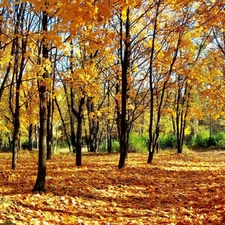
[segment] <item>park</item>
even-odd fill
[[[172,224],[180,225],[195,224],[225,224],[224,176],[225,148],[225,34],[224,30],[225,18],[224,1],[160,0],[31,0],[6,1],[2,0],[0,4],[0,224],[26,225],[71,224],[94,224],[98,225],[121,224]]]

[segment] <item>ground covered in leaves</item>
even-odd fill
[[[83,156],[83,167],[75,167],[75,156],[67,154],[54,156],[47,166],[47,193],[31,193],[36,178],[37,168],[37,153],[32,153],[22,150],[19,155],[18,168],[15,172],[11,170],[11,153],[0,153],[0,224],[32,225],[63,224],[134,224],[175,224],[179,225],[186,224],[225,224],[225,153],[216,151],[198,153],[189,151],[181,155],[173,153],[160,153],[155,156],[154,162],[150,165],[146,164],[147,154],[129,153],[127,166],[121,170],[117,170],[118,154],[88,154]]]

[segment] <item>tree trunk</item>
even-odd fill
[[[112,139],[110,126],[110,122],[108,119],[107,126],[107,151],[108,153],[112,153]]]
[[[19,112],[19,108],[16,108],[16,111],[14,115],[14,128],[13,132],[12,149],[12,169],[15,170],[17,166],[18,151],[19,147],[19,129],[20,125],[19,118],[20,120]]]
[[[120,156],[118,168],[120,169],[124,167],[125,165],[125,161],[127,157],[129,146],[129,133],[127,117],[127,109],[128,89],[128,76],[130,76],[130,56],[131,52],[130,33],[130,21],[129,17],[130,12],[128,6],[126,14],[125,35],[125,41],[123,40],[120,41],[121,58],[122,76],[122,91],[121,95],[122,95],[121,105],[121,109],[120,128],[121,126],[120,135]],[[123,38],[123,23],[121,18],[120,31],[120,32]],[[123,44],[124,46],[124,55],[122,55],[123,53],[122,54]]]
[[[62,113],[56,97],[55,96],[55,100],[56,106],[58,110],[61,120],[63,127],[67,142],[69,149],[70,153],[71,151],[71,147],[69,138],[66,127],[64,119],[62,115]]]
[[[39,147],[39,127],[36,123],[35,128],[35,148],[38,149]]]
[[[120,156],[118,168],[120,169],[124,167],[125,167],[125,161],[127,157],[129,146],[129,141],[128,143],[129,137],[129,133],[127,132],[123,132],[123,129],[121,129],[122,133],[121,131],[120,149]]]
[[[21,79],[17,79],[18,78],[18,71],[17,69],[19,68],[16,68],[17,71],[14,71],[17,73],[16,75],[16,80],[18,81],[16,85],[15,110],[13,114],[13,122],[14,128],[13,132],[12,147],[12,169],[15,170],[17,165],[17,161],[19,145],[19,138],[20,120],[20,107],[19,103],[20,99],[20,91]],[[18,65],[18,61],[16,59],[15,61],[15,67],[19,66]]]
[[[82,97],[79,102],[79,105],[78,110],[77,112],[73,106],[73,112],[76,117],[77,121],[77,125],[76,142],[76,166],[81,166],[82,164],[82,129],[83,113],[83,109],[85,101],[85,97]]]
[[[182,77],[178,77],[178,90],[176,102],[176,126],[177,144],[177,153],[181,154],[183,151],[184,137],[186,125],[187,116],[189,111],[189,107],[190,91],[187,84],[185,80],[182,80]]]
[[[17,165],[17,163],[18,151],[20,147],[19,143],[20,139],[19,137],[20,127],[20,89],[22,82],[23,71],[24,71],[25,58],[24,56],[26,52],[26,49],[27,39],[25,38],[21,40],[21,45],[20,47],[19,41],[19,37],[16,37],[14,41],[15,41],[14,63],[14,74],[16,79],[16,83],[15,104],[15,110],[13,114],[14,131],[13,132],[12,148],[13,152],[12,157],[12,169],[15,170]],[[17,18],[15,30],[15,34],[18,34],[18,31],[20,27],[24,26],[23,25],[25,9],[24,4],[19,4],[16,6],[17,10]],[[20,63],[19,62],[19,57],[20,48],[22,51],[22,55]],[[22,32],[22,28],[21,27],[21,32]]]
[[[82,134],[82,117],[77,117],[77,133],[76,148],[76,166],[81,166],[82,164],[82,144],[81,140]]]
[[[28,148],[31,152],[33,148],[33,124],[31,124],[29,125],[28,134],[28,146],[29,144]]]
[[[46,85],[42,80],[39,84],[39,88],[40,112],[39,111],[40,117],[40,123],[39,144],[38,165],[38,172],[36,182],[32,191],[34,192],[37,191],[45,191],[46,173],[47,143],[46,137],[47,135],[47,92]],[[43,17],[42,21],[43,31],[47,33],[48,16],[46,11],[43,12]],[[48,49],[45,43],[45,38],[43,38],[43,56],[46,60],[48,57]],[[45,81],[46,78],[48,78],[48,73],[46,70],[43,74],[43,80]]]
[[[77,115],[76,110],[74,112],[74,93],[72,88],[70,88],[70,104],[68,101],[68,106],[71,112],[70,115],[70,121],[71,137],[71,141],[73,152],[74,153],[76,153],[76,143],[77,139],[76,141],[77,138],[76,137],[74,125],[74,116],[76,116]]]
[[[74,126],[74,119],[72,115],[70,115],[70,122],[71,136],[72,151],[74,153],[76,153],[76,136]]]
[[[149,140],[148,151],[149,153],[147,163],[151,163],[153,161],[154,151],[155,153],[154,144],[154,132],[153,128],[154,112],[154,94],[153,75],[153,64],[154,60],[155,44],[156,34],[157,26],[157,22],[159,7],[160,3],[157,3],[156,13],[154,25],[153,35],[152,42],[150,59],[149,68],[149,73],[150,91],[150,113],[149,132]]]
[[[53,127],[53,110],[54,110],[53,106],[53,102],[50,96],[48,96],[47,107],[47,160],[50,160],[51,158],[51,154],[52,154],[51,150],[52,146]]]
[[[147,163],[152,163],[154,155],[154,151],[150,151],[148,157]]]
[[[98,150],[98,137],[99,127],[99,123],[98,119],[96,115],[93,117],[89,117],[90,113],[95,111],[94,103],[93,103],[91,98],[89,97],[87,100],[87,109],[88,113],[89,131],[89,136],[88,141],[89,151],[92,152],[97,152]]]
[[[112,137],[111,132],[110,119],[107,119],[107,151],[108,153],[112,153]],[[108,80],[107,85],[107,89],[108,87],[107,94],[107,105],[109,109],[110,107],[110,83]]]

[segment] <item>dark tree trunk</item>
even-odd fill
[[[74,153],[76,153],[76,137],[74,125],[74,119],[72,118],[72,114],[70,117],[70,122],[71,136],[72,151]]]
[[[99,127],[99,123],[98,119],[96,115],[93,117],[90,116],[90,113],[95,112],[95,108],[91,98],[89,97],[87,100],[87,109],[88,113],[89,129],[89,136],[88,141],[89,151],[92,152],[97,152],[98,150],[98,137]]]
[[[60,107],[56,98],[55,96],[55,100],[56,106],[58,110],[61,120],[63,127],[67,142],[69,149],[70,153],[71,151],[71,147],[69,138],[66,127],[64,119],[62,115],[62,113]]]
[[[36,182],[34,187],[32,191],[45,191],[46,172],[47,144],[46,138],[47,132],[47,106],[46,89],[45,85],[39,85],[40,105],[40,120],[39,139],[39,146],[38,165],[38,172]],[[43,75],[44,78],[47,75]]]
[[[33,148],[33,124],[30,124],[28,130],[28,146],[29,144],[28,148],[31,152]]]
[[[22,82],[22,78],[24,69],[25,59],[24,55],[26,51],[26,49],[27,39],[25,38],[21,40],[21,45],[20,47],[19,41],[19,37],[16,37],[14,41],[15,41],[14,63],[14,75],[16,79],[16,83],[15,104],[15,110],[13,113],[13,122],[14,128],[13,132],[12,149],[12,169],[15,170],[17,165],[18,150],[20,149],[19,141],[20,141],[19,135],[20,129],[20,89]],[[24,16],[25,11],[24,6],[24,4],[19,4],[16,6],[17,20],[15,28],[15,34],[18,34],[19,27],[23,26]],[[22,53],[21,61],[19,63],[19,56],[20,48]]]
[[[54,89],[55,85],[54,84],[55,78],[55,74],[56,74],[54,69],[53,69],[51,74],[52,80],[52,82],[48,90],[47,89],[48,93],[47,108],[47,160],[49,160],[51,159],[52,151],[52,147],[53,129],[54,109],[54,101],[52,96],[54,95]],[[56,59],[58,54],[57,53],[57,49],[56,52],[54,56],[52,56],[50,60],[52,61],[54,60],[53,68],[56,68]]]
[[[70,121],[71,137],[71,141],[73,152],[74,153],[76,153],[76,135],[74,125],[74,114],[76,117],[76,109],[74,113],[74,95],[73,90],[74,89],[70,88],[70,103],[68,103],[68,106],[71,112],[70,115]]]
[[[35,129],[35,148],[38,149],[39,147],[39,127],[36,123],[35,127],[34,131]]]
[[[112,153],[112,141],[111,128],[113,125],[113,124],[112,122],[112,126],[110,126],[110,119],[107,119],[107,151],[108,153]],[[108,87],[107,94],[107,105],[109,109],[110,107],[110,82],[107,82],[107,86],[108,84],[107,89]]]
[[[120,147],[120,156],[118,168],[120,169],[124,167],[125,167],[125,161],[127,157],[129,146],[129,141],[128,143],[129,138],[129,134],[126,132],[122,132],[121,134]],[[124,133],[124,135],[122,134]]]
[[[75,116],[77,120],[77,124],[76,141],[76,166],[81,166],[82,164],[82,131],[83,113],[83,109],[85,101],[85,97],[82,97],[79,102],[79,106],[77,112],[72,103],[72,111]]]
[[[120,112],[121,110],[120,103],[118,99],[115,100],[116,104],[116,116],[117,132],[117,138],[119,138],[121,134],[121,112]],[[116,95],[119,95],[120,93],[120,86],[117,82],[116,87]],[[116,78],[119,80],[119,77]]]
[[[187,116],[189,111],[189,107],[190,91],[188,90],[188,86],[185,80],[184,79],[183,81],[181,77],[178,77],[178,86],[179,86],[177,95],[176,104],[177,104],[176,109],[176,127],[177,145],[177,153],[181,154],[183,152],[184,136],[186,125]]]
[[[82,143],[81,139],[82,135],[82,117],[77,117],[77,133],[76,148],[76,166],[81,166],[82,164]]]
[[[53,110],[54,110],[53,106],[53,102],[50,96],[48,96],[47,107],[47,160],[50,160],[51,158],[52,150],[51,152],[52,144],[53,128]]]
[[[155,153],[154,136],[153,124],[154,118],[154,94],[153,75],[153,64],[154,60],[155,44],[156,34],[157,26],[157,22],[158,14],[160,3],[157,3],[156,14],[154,22],[153,36],[152,41],[151,53],[150,58],[149,69],[149,73],[150,91],[150,113],[149,132],[149,138],[148,149],[149,153],[147,163],[151,163],[153,161],[154,151]]]
[[[147,163],[152,163],[154,155],[154,151],[150,151],[152,152],[149,152]]]
[[[46,173],[47,143],[46,137],[47,135],[47,92],[46,85],[43,81],[39,83],[39,91],[40,109],[40,113],[39,111],[40,117],[40,125],[39,140],[39,144],[38,165],[38,172],[36,182],[32,191],[34,192],[37,191],[45,191]],[[45,10],[43,13],[43,17],[42,21],[43,31],[47,33],[48,17],[47,13]],[[48,57],[48,49],[45,43],[45,39],[43,37],[43,56],[46,60]],[[43,75],[43,80],[44,80],[49,77],[48,76],[48,72],[46,70]]]
[[[16,109],[14,116],[14,128],[13,132],[12,149],[12,169],[15,170],[17,166],[18,151],[19,147],[19,129],[20,125],[19,118],[20,118],[19,113],[19,109]]]
[[[112,139],[110,125],[108,120],[107,127],[107,149],[108,153],[112,153]]]
[[[154,24],[151,52],[150,61],[149,71],[150,87],[150,96],[151,100],[150,107],[150,115],[149,136],[149,156],[147,162],[150,163],[152,162],[156,146],[157,146],[159,134],[159,130],[161,115],[166,88],[167,88],[168,79],[166,76],[161,91],[161,95],[159,99],[159,103],[157,107],[157,112],[156,119],[155,130],[153,129],[154,109],[153,111],[154,103],[154,98],[153,71],[153,67],[155,48],[155,43],[157,31],[157,22],[158,16],[160,12],[159,8],[160,8],[161,1],[157,2],[156,14]],[[178,40],[177,44],[170,67],[167,75],[171,75],[173,70],[173,67],[175,63],[177,56],[181,40],[180,34]]]
[[[120,59],[121,57],[122,77],[122,91],[121,95],[122,95],[121,105],[121,109],[120,128],[121,128],[120,133],[121,131],[120,138],[120,156],[118,168],[120,169],[124,167],[125,165],[125,161],[127,157],[129,146],[129,133],[127,117],[127,109],[128,89],[128,79],[127,77],[130,72],[130,56],[131,52],[130,47],[131,49],[130,36],[130,18],[129,20],[130,15],[129,6],[127,9],[126,15],[125,36],[124,40],[120,40],[120,48],[121,54]],[[121,19],[120,30],[120,32],[123,37],[123,23]],[[124,45],[124,51],[123,50],[122,51]]]
[[[13,114],[13,122],[14,128],[13,132],[12,147],[12,169],[15,170],[17,165],[17,161],[19,145],[19,138],[20,120],[20,107],[19,103],[20,99],[20,91],[21,79],[19,79],[16,85],[15,110]],[[16,59],[15,61],[15,65],[17,68],[18,64],[18,62]],[[18,74],[16,74],[16,77],[18,77]]]

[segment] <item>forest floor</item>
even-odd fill
[[[43,193],[32,193],[31,191],[35,183],[37,171],[37,152],[20,151],[17,171],[11,171],[11,153],[0,153],[0,224],[32,225],[39,225],[58,224],[62,225],[77,224],[99,224],[103,225],[116,224],[175,224],[179,225],[196,224],[225,224],[225,152],[220,151],[200,152],[187,151],[180,155],[173,152],[163,152],[156,154],[152,164],[146,164],[148,154],[129,153],[126,167],[120,170],[117,167],[119,154],[83,154],[83,166],[75,168],[75,156],[71,154],[58,154],[53,156],[52,160],[47,162],[47,178],[46,185],[47,191]]]

